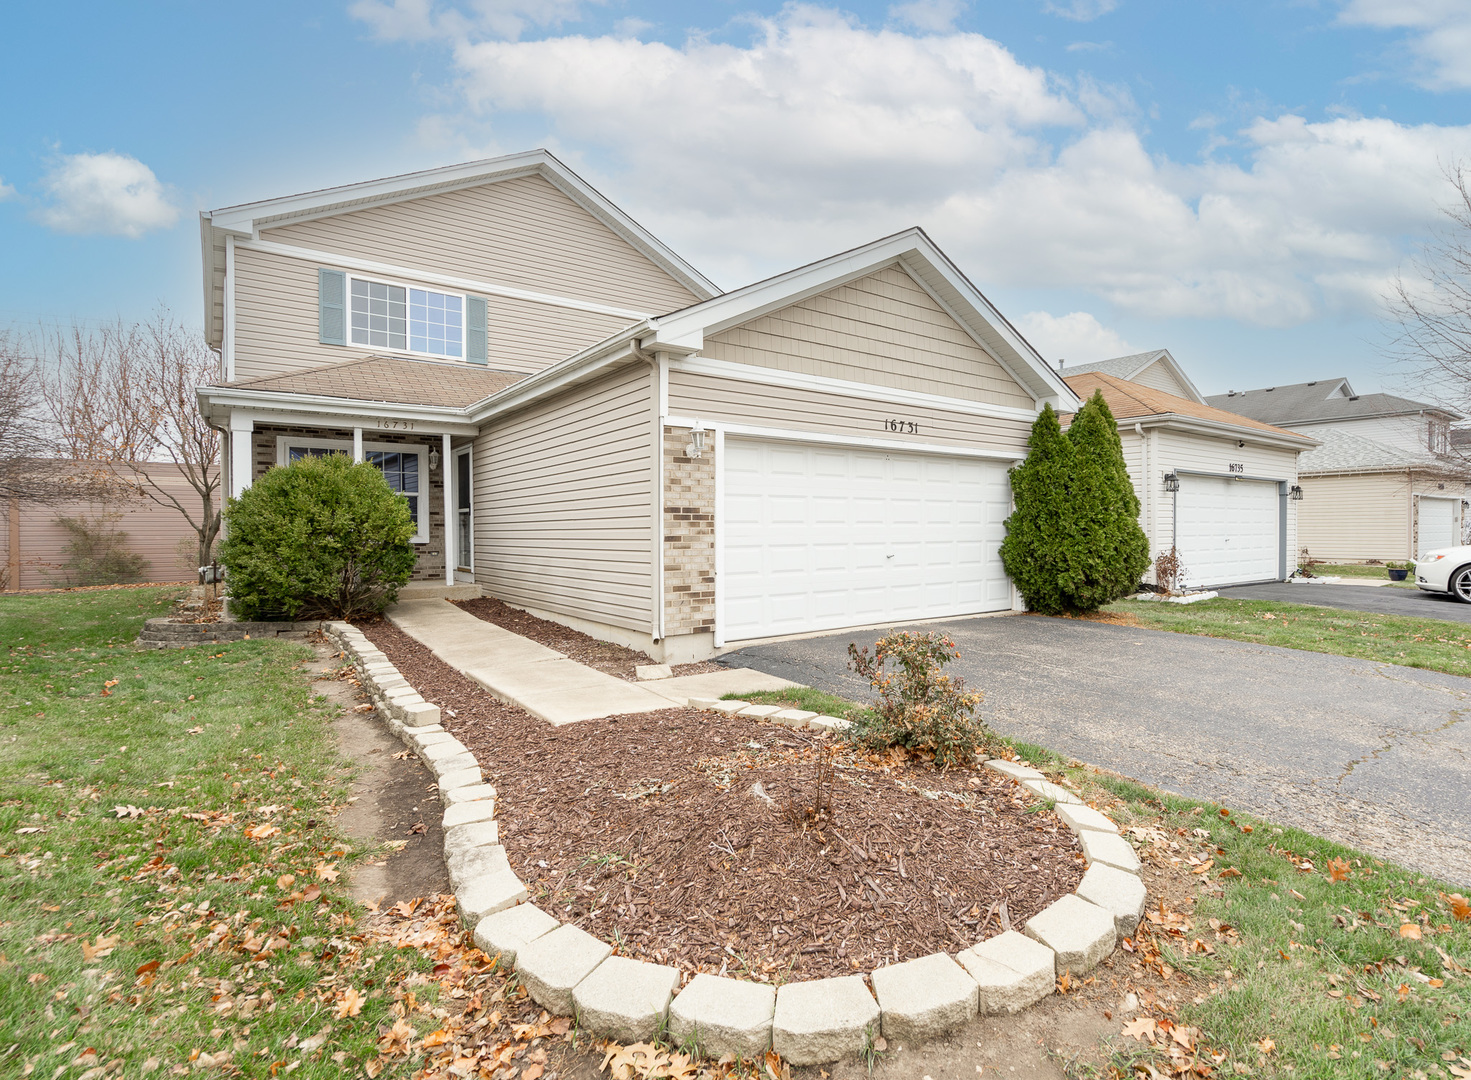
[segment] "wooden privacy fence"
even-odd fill
[[[126,495],[102,500],[70,500],[47,504],[16,499],[0,500],[0,513],[6,518],[0,532],[0,585],[7,591],[63,587],[76,583],[68,579],[68,545],[73,538],[67,529],[57,522],[59,518],[71,518],[125,534],[121,549],[143,559],[143,568],[135,580],[164,582],[191,581],[196,579],[195,532],[175,508],[163,505],[143,495]],[[174,463],[148,463],[142,467],[162,486],[198,516],[199,497]],[[189,553],[181,553],[187,540]]]

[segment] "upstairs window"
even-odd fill
[[[1445,455],[1449,453],[1449,421],[1438,417],[1430,417],[1428,425],[1428,446],[1432,453],[1439,455]]]
[[[358,345],[453,358],[464,358],[464,296],[352,277],[350,285],[350,313],[351,343]]]

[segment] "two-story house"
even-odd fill
[[[223,361],[220,384],[199,390],[200,408],[225,436],[229,493],[236,496],[267,469],[302,455],[341,451],[376,464],[407,500],[418,527],[417,582],[484,594],[670,661],[702,657],[732,643],[823,630],[1011,610],[1019,603],[997,555],[1011,501],[1006,470],[1025,456],[1029,427],[1045,402],[1067,412],[1079,404],[1070,388],[923,232],[913,228],[725,294],[555,158],[538,151],[210,211],[201,218],[206,328]]]
[[[1461,543],[1471,470],[1450,445],[1450,427],[1461,415],[1445,407],[1383,393],[1357,394],[1346,378],[1337,378],[1216,395],[1207,399],[1212,405],[1317,438],[1322,445],[1300,459],[1300,474],[1304,497],[1299,510],[1298,543],[1315,558],[1333,561],[1379,561],[1412,559],[1429,550]]]

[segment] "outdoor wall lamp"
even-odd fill
[[[1165,473],[1163,480],[1164,486],[1164,490],[1171,493],[1180,491],[1180,483],[1179,476],[1174,472]]]
[[[437,449],[431,449],[428,456],[429,467],[431,471],[435,471],[439,468],[441,457]]]
[[[1303,490],[1299,485],[1293,484],[1289,489],[1289,498],[1293,501],[1301,501],[1303,497]]]
[[[691,430],[690,435],[691,440],[686,449],[686,456],[693,458],[700,458],[706,446],[706,430],[700,420],[696,419],[694,426]]]

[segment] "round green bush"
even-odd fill
[[[349,618],[380,612],[392,601],[413,570],[417,556],[409,541],[415,532],[406,500],[391,489],[380,470],[370,463],[353,463],[347,455],[335,453],[324,457],[305,457],[289,465],[270,469],[238,498],[229,500],[224,516],[227,535],[220,548],[232,615],[241,619]]]

